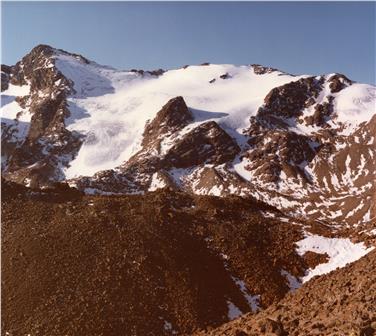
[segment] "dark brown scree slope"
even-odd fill
[[[260,304],[263,308],[282,298],[289,289],[286,280],[279,271],[282,267],[297,276],[305,270],[304,262],[294,251],[294,242],[302,238],[300,226],[262,217],[260,210],[276,212],[273,208],[251,199],[192,196],[163,189],[143,196],[97,197],[82,196],[77,190],[61,187],[53,191],[28,191],[25,187],[2,181],[2,331],[8,335],[157,335],[188,334],[202,328],[218,326],[228,321],[228,302],[232,302],[245,313],[252,310],[233,277],[243,280],[250,292],[261,294]]]
[[[314,279],[303,286],[293,294],[288,294],[282,301],[255,315],[248,314],[215,330],[196,334],[198,336],[217,336],[288,335],[300,336],[313,335],[327,335],[370,336],[376,334],[376,251],[374,251],[359,260],[343,268]]]

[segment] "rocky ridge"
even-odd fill
[[[134,91],[162,87],[170,76],[202,76],[208,71],[208,79],[222,67],[214,65],[191,66],[172,71],[142,72],[138,71],[120,72],[97,64],[81,56],[44,46],[38,46],[13,67],[4,67],[3,77],[8,78],[12,88],[29,85],[30,93],[24,96],[13,96],[12,104],[18,104],[21,112],[30,116],[29,126],[22,138],[19,117],[3,123],[3,146],[5,155],[3,175],[7,179],[35,187],[45,187],[56,181],[68,180],[70,184],[88,193],[116,194],[143,193],[157,188],[168,187],[198,194],[219,195],[251,195],[276,207],[285,213],[296,217],[328,223],[338,230],[354,226],[359,233],[374,223],[376,147],[374,134],[376,119],[372,104],[376,100],[375,87],[356,83],[339,74],[316,76],[293,76],[271,68],[254,65],[240,68],[228,67],[228,71],[218,75],[213,83],[205,82],[211,89],[196,101],[212,100],[210,92],[234,85],[244,77],[252,84],[265,82],[270,89],[259,104],[249,110],[244,127],[238,128],[231,126],[239,120],[225,112],[201,111],[187,103],[186,99],[194,101],[185,88],[182,93],[164,101],[164,106],[151,116],[137,132],[141,136],[134,143],[132,152],[119,161],[119,156],[111,153],[114,148],[103,146],[103,162],[114,156],[118,162],[109,169],[99,169],[92,174],[72,177],[67,172],[81,160],[85,163],[84,149],[94,148],[98,142],[104,145],[114,137],[121,145],[123,141],[117,131],[126,134],[124,126],[109,127],[101,140],[95,133],[80,130],[95,111],[91,107],[99,105],[102,94],[116,94],[119,83]],[[135,94],[129,100],[130,106],[124,107],[123,118],[139,98]],[[355,121],[351,121],[351,113],[364,113]],[[81,105],[84,100],[94,102],[87,106]],[[152,91],[152,97],[160,93]],[[174,78],[177,87],[180,82]]]
[[[4,89],[11,85],[15,87],[26,87],[28,92],[23,96],[1,96],[6,103],[19,105],[15,119],[2,118],[2,155],[7,158],[3,166],[3,175],[17,182],[26,184],[30,186],[36,186],[60,180],[65,177],[61,169],[70,162],[77,152],[81,144],[81,138],[79,134],[68,131],[65,127],[65,119],[70,113],[67,107],[66,97],[73,92],[72,82],[56,69],[53,56],[57,51],[51,47],[40,45],[34,49],[12,68],[5,67],[8,71],[9,80]],[[26,134],[21,134],[19,125],[22,121],[21,115],[25,115],[29,123]],[[84,57],[71,54],[82,62],[88,62]]]

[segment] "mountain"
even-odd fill
[[[309,282],[295,293],[288,294],[282,301],[255,315],[248,314],[213,331],[196,333],[196,335],[225,336],[272,335],[354,335],[371,336],[376,333],[376,316],[374,306],[376,299],[376,284],[375,280],[376,252],[371,253],[354,263],[343,268]]]
[[[22,334],[63,335],[183,335],[218,327],[245,314],[274,307],[290,292],[304,293],[313,279],[357,260],[372,250],[376,243],[375,173],[376,161],[376,87],[357,83],[340,74],[294,76],[273,68],[254,64],[240,66],[203,63],[172,70],[137,70],[121,71],[98,64],[80,55],[40,44],[14,66],[1,66],[2,193],[2,328],[8,336]]]
[[[173,70],[144,71],[140,70],[120,71],[96,63],[78,55],[40,44],[14,66],[2,68],[2,121],[3,175],[6,179],[34,187],[46,187],[57,181],[65,181],[86,193],[115,194],[141,193],[165,186],[204,195],[250,195],[279,208],[286,214],[329,224],[334,227],[361,227],[365,231],[375,219],[375,134],[376,120],[375,113],[376,91],[374,86],[356,83],[339,74],[294,76],[269,67],[257,65],[242,66],[205,64]]]

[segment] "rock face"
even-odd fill
[[[247,315],[238,320],[229,323],[214,331],[198,333],[197,335],[219,335],[223,336],[252,335],[259,335],[267,333],[271,335],[305,335],[314,334],[337,335],[374,335],[376,331],[376,314],[374,308],[374,303],[376,299],[376,275],[375,271],[376,261],[376,252],[372,252],[358,261],[344,268],[310,281],[293,294],[287,295],[282,301],[255,315]]]
[[[184,136],[184,137],[171,147],[166,156],[166,160],[174,167],[179,168],[187,168],[202,164],[212,164],[219,165],[233,160],[240,150],[239,146],[237,144],[215,121],[209,121],[211,122],[204,123],[195,128]]]
[[[193,121],[193,117],[186,104],[183,97],[177,97],[168,101],[158,113],[152,122],[148,123],[145,127],[142,144],[144,148],[154,146],[158,151],[161,142],[164,137],[171,135],[176,132],[181,130],[191,122]]]
[[[6,65],[2,64],[1,67],[1,92],[7,90],[9,86],[10,75],[12,71],[12,68]]]
[[[99,173],[92,178],[74,180],[75,185],[82,189],[104,190],[108,192],[131,193],[141,190],[146,192],[156,177],[160,174],[160,186],[179,187],[174,180],[169,171],[176,169],[187,169],[199,166],[224,164],[234,159],[241,150],[236,142],[214,121],[205,122],[185,133],[181,131],[194,120],[182,97],[173,98],[160,110],[152,121],[146,125],[143,136],[142,149],[115,171],[108,171]],[[164,143],[165,138],[171,138],[168,144]]]
[[[63,179],[62,167],[67,164],[74,156],[80,145],[80,136],[67,130],[65,126],[65,119],[69,116],[70,112],[67,107],[66,96],[72,92],[72,83],[55,68],[53,55],[58,51],[48,46],[40,45],[35,48],[11,69],[9,76],[9,84],[16,87],[21,86],[29,87],[28,95],[13,97],[22,110],[16,114],[14,120],[2,121],[3,132],[2,137],[3,147],[11,149],[6,151],[7,161],[4,175],[11,180],[31,186],[42,186]],[[19,123],[19,113],[28,114],[30,118],[26,126],[28,130],[24,137],[19,138],[12,136]],[[88,62],[83,57],[79,59]]]
[[[252,67],[255,74],[260,75],[268,74],[273,72],[278,71],[277,69],[270,67],[263,66],[258,64],[252,64],[251,67]]]
[[[269,120],[272,122],[276,119],[284,123],[284,118],[296,118],[303,114],[303,109],[312,105],[315,101],[314,99],[318,97],[320,91],[321,91],[324,80],[323,78],[317,79],[314,77],[309,77],[272,89],[270,92],[264,99],[264,105],[259,109],[258,114],[259,116],[267,121]]]
[[[352,227],[356,231],[363,232],[372,230],[375,217],[376,146],[375,141],[375,87],[356,83],[341,74],[314,76],[292,76],[273,68],[256,65],[239,67],[206,63],[202,66],[190,66],[171,71],[119,71],[99,65],[79,55],[42,45],[35,48],[13,67],[3,66],[3,119],[2,123],[3,175],[6,179],[30,186],[46,187],[57,181],[65,181],[88,193],[142,193],[164,187],[168,187],[193,193],[222,196],[233,195],[250,195],[277,207],[286,214],[328,224],[339,231]]]

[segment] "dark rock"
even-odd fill
[[[144,131],[142,143],[143,147],[149,146],[157,141],[161,141],[163,136],[174,133],[183,128],[193,121],[193,115],[189,110],[182,96],[170,99],[157,114],[153,121],[147,124]]]
[[[12,67],[2,64],[1,67],[1,92],[7,90],[9,86],[10,77],[12,72]]]
[[[329,89],[330,87],[331,93],[336,93],[340,91],[346,87],[354,83],[345,76],[341,74],[336,74],[332,76],[331,76],[328,81],[330,82]]]
[[[200,125],[187,134],[170,149],[165,158],[165,162],[173,167],[180,168],[185,168],[204,163],[221,164],[231,160],[239,153],[240,149],[236,142],[214,121],[210,121]]]
[[[276,69],[271,67],[269,67],[263,66],[258,64],[252,64],[251,66],[255,74],[260,75],[271,73],[279,70]]]
[[[227,79],[232,77],[227,73],[224,74],[219,77],[222,79]]]
[[[309,77],[277,87],[271,90],[267,96],[265,97],[264,104],[258,111],[258,116],[269,120],[276,117],[281,118],[298,118],[302,113],[302,111],[307,105],[312,104],[311,99],[317,97],[322,88],[323,78],[317,79],[314,77]]]

